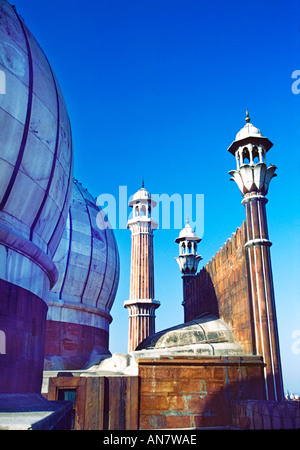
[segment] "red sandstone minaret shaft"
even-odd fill
[[[151,195],[143,186],[133,197],[129,204],[133,209],[133,218],[129,220],[127,226],[131,231],[132,242],[131,251],[130,299],[124,302],[124,307],[129,311],[129,325],[128,352],[135,350],[139,343],[150,335],[155,333],[155,310],[160,306],[160,302],[154,299],[154,272],[153,249],[153,230],[157,228],[157,222],[151,218],[151,214],[152,208],[156,205],[155,201],[151,199]]]
[[[251,295],[251,306],[253,321],[256,354],[262,355],[265,363],[265,377],[266,395],[268,400],[283,400],[283,388],[278,335],[272,272],[271,265],[270,248],[272,244],[269,239],[266,212],[267,195],[270,181],[275,175],[276,166],[266,167],[266,153],[273,145],[257,128],[252,125],[247,110],[246,124],[237,135],[236,139],[228,149],[236,158],[237,169],[230,172],[232,178],[238,185],[244,198],[242,203],[245,207],[246,213],[247,237],[246,247],[249,266],[249,272]]]

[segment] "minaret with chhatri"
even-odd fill
[[[251,294],[251,302],[255,342],[255,351],[257,355],[262,355],[265,363],[264,375],[267,400],[283,401],[283,389],[277,324],[273,280],[271,264],[270,248],[272,244],[269,239],[266,210],[267,195],[271,179],[276,176],[275,171],[277,166],[271,165],[267,168],[266,161],[266,154],[273,145],[267,138],[262,135],[261,131],[250,123],[250,118],[247,109],[246,114],[246,124],[239,132],[228,150],[236,159],[237,169],[229,172],[241,191],[243,198],[242,203],[245,207],[246,216],[247,238],[246,247],[249,266]]]
[[[159,301],[155,300],[154,291],[154,271],[153,248],[153,231],[157,228],[158,224],[152,217],[152,208],[156,207],[156,202],[151,198],[151,194],[144,188],[144,181],[142,181],[142,188],[137,191],[128,205],[133,209],[132,218],[128,220],[127,226],[131,231],[132,244],[131,247],[131,265],[130,288],[130,299],[124,302],[124,307],[129,311],[128,352],[134,351],[138,345],[147,337],[155,333],[155,311],[160,305]]]

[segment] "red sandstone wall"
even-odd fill
[[[0,280],[0,328],[5,334],[6,339],[5,346],[5,354],[0,354],[0,393],[40,393],[42,381],[43,362],[44,356],[45,334],[47,307],[43,300],[25,289],[3,280]]]
[[[190,283],[184,282],[185,322],[189,321],[201,314],[208,312],[212,313],[223,319],[227,324],[231,326],[236,341],[240,342],[244,347],[246,354],[253,354],[253,322],[250,310],[250,294],[248,276],[248,267],[245,249],[246,235],[246,224],[244,221],[242,226],[236,230],[233,234],[205,267],[192,279]]]
[[[140,429],[165,429],[225,426],[230,425],[232,421],[231,404],[232,400],[243,399],[260,399],[265,397],[263,374],[263,366],[262,358],[257,356],[249,356],[247,357],[203,357],[146,359],[138,361],[140,382]]]
[[[108,353],[109,334],[105,330],[98,328],[85,325],[47,320],[46,329],[45,360],[45,369],[50,370],[52,369],[50,357],[56,356],[62,358],[64,366],[60,369],[80,369],[84,367],[92,352],[94,347],[104,347]]]

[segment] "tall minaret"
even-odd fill
[[[253,321],[253,328],[255,340],[254,351],[257,355],[262,355],[265,363],[265,383],[267,400],[283,401],[283,386],[279,347],[279,343],[275,305],[275,300],[271,265],[270,248],[272,244],[269,239],[267,223],[266,208],[267,199],[266,197],[271,179],[275,176],[276,167],[272,164],[267,168],[266,161],[266,154],[273,145],[267,138],[263,137],[261,131],[252,125],[247,110],[246,115],[246,124],[237,135],[235,140],[227,150],[236,158],[237,169],[229,172],[241,191],[243,198],[242,203],[245,207],[246,213],[247,239],[246,246],[249,265],[249,271],[251,295],[251,305]]]
[[[129,202],[129,206],[133,208],[133,217],[128,221],[127,226],[131,231],[132,242],[131,251],[130,299],[124,302],[124,307],[129,311],[129,324],[128,351],[134,351],[140,342],[150,335],[155,333],[155,310],[160,306],[160,302],[154,299],[154,272],[153,249],[153,230],[157,228],[157,223],[151,216],[152,208],[156,206],[156,202],[151,199],[151,195],[144,187],[144,181],[142,188],[134,194],[133,199]]]

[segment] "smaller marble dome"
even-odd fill
[[[119,277],[119,253],[114,233],[109,224],[105,219],[105,215],[96,204],[95,200],[83,186],[78,181],[74,179],[70,207],[66,227],[62,238],[54,257],[54,261],[59,273],[58,281],[52,289],[50,295],[50,300],[59,300],[89,306],[108,314],[112,306],[118,285]],[[102,223],[101,229],[96,225]]]
[[[54,256],[54,262],[57,268],[59,275],[57,282],[50,292],[49,307],[47,317],[44,370],[80,369],[97,363],[109,354],[109,325],[112,320],[110,313],[115,297],[119,280],[119,253],[114,233],[103,211],[96,205],[96,201],[84,187],[78,181],[74,179],[70,206],[66,227],[60,243]]]
[[[127,224],[127,228],[130,228],[131,225],[140,222],[148,222],[153,230],[158,228],[158,222],[152,218],[152,210],[156,207],[157,203],[152,197],[151,193],[144,188],[144,183],[143,181],[142,188],[137,191],[132,197],[128,203],[129,207],[133,208],[132,215]]]
[[[235,155],[236,151],[242,146],[246,144],[251,141],[255,145],[261,145],[266,152],[273,146],[272,142],[267,138],[263,136],[261,130],[251,124],[249,114],[247,109],[246,112],[246,124],[236,135],[235,141],[231,144],[228,150],[231,154]]]
[[[143,351],[150,356],[154,353],[157,357],[166,355],[175,356],[182,354],[211,355],[225,356],[230,355],[242,355],[244,351],[243,347],[238,343],[234,341],[233,333],[229,326],[221,319],[211,314],[206,314],[193,320],[158,332],[148,337],[140,343],[135,352]]]
[[[156,206],[157,202],[153,200],[150,193],[143,187],[137,191],[133,196],[133,197],[131,201],[129,201],[129,206],[133,206],[135,204],[140,201],[143,202],[151,202],[151,204],[154,208]]]
[[[252,124],[249,122],[245,124],[245,125],[237,134],[235,140],[240,140],[249,137],[261,137],[263,136],[261,131]]]
[[[187,221],[185,227],[180,231],[179,236],[179,237],[175,239],[175,242],[179,242],[183,240],[186,240],[200,242],[201,240],[196,234],[195,230],[193,229],[189,223],[189,217],[187,217]]]

